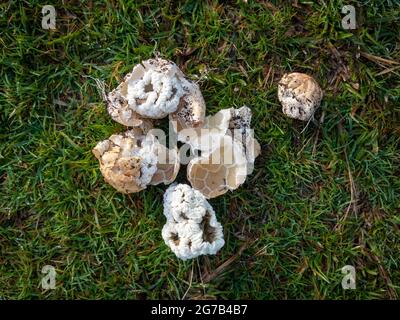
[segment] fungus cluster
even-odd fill
[[[168,147],[160,142],[153,130],[153,120],[167,117],[176,141],[180,141],[189,147],[191,155],[187,168],[187,179],[191,185],[183,184],[172,184],[166,191],[164,197],[164,214],[167,220],[162,230],[162,237],[177,257],[184,260],[194,258],[200,255],[215,254],[224,244],[222,225],[217,220],[213,209],[206,199],[214,198],[236,189],[245,182],[246,178],[252,171],[255,159],[260,153],[260,146],[254,137],[250,126],[252,114],[250,108],[244,106],[238,109],[232,108],[224,109],[211,116],[206,116],[206,105],[198,85],[187,78],[175,63],[159,58],[144,61],[134,67],[118,86],[106,96],[107,110],[113,120],[129,128],[125,133],[114,134],[94,147],[93,152],[99,162],[101,172],[107,182],[121,193],[134,193],[146,189],[148,185],[170,184],[174,181],[180,168],[180,153],[177,146]],[[283,106],[283,112],[291,117],[306,120],[310,118],[322,97],[322,92],[315,80],[304,74],[290,74],[283,77],[279,84],[278,96]]]

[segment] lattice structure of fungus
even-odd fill
[[[218,147],[213,147],[211,152],[194,158],[189,163],[187,169],[187,177],[194,189],[198,190],[207,198],[214,198],[223,194],[230,190],[231,191],[237,189],[240,185],[244,183],[247,175],[247,162],[242,144],[228,135],[218,135],[214,141],[218,141],[216,145]]]
[[[238,109],[232,108],[222,110],[212,116],[207,117],[203,129],[183,130],[181,133],[181,138],[190,145],[193,153],[196,154],[198,150],[201,151],[201,156],[193,158],[188,164],[187,173],[188,179],[193,187],[201,192],[208,198],[213,198],[223,194],[229,190],[234,190],[244,183],[247,174],[251,174],[255,158],[260,154],[260,146],[254,137],[250,127],[251,119],[251,111],[249,107],[244,106]]]
[[[172,184],[166,191],[164,195],[164,215],[168,219],[162,230],[162,236],[165,242],[175,254],[179,258],[183,260],[192,259],[202,255],[213,255],[224,246],[223,230],[222,225],[217,221],[214,210],[202,194],[198,191],[185,184]]]
[[[285,74],[279,82],[278,87],[278,98],[282,105],[282,110],[284,114],[291,118],[307,121],[312,117],[317,107],[319,107],[323,94],[322,90],[316,81],[309,75],[302,73],[291,73],[289,74]]]
[[[157,164],[157,170],[153,176],[150,185],[157,185],[161,183],[168,184],[172,183],[175,179],[179,171],[180,167],[180,163],[177,148],[169,149],[160,143],[157,143],[157,155],[158,159]]]
[[[199,88],[196,84],[186,78],[180,69],[172,62],[159,58],[144,61],[133,68],[132,72],[126,75],[122,83],[107,96],[108,107],[107,108],[109,113],[114,120],[126,126],[139,126],[142,122],[143,118],[158,119],[165,118],[168,114],[175,113],[176,118],[182,125],[193,126],[201,124],[204,119],[205,109],[205,104]]]

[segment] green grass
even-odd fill
[[[114,1],[47,1],[57,9],[57,31],[41,29],[42,1],[9,1],[1,3],[0,60],[0,138],[0,299],[173,299],[177,298],[260,299],[397,299],[400,293],[400,67],[400,5],[398,1],[363,1],[368,5],[358,6],[355,1],[297,1],[298,7],[286,1],[232,1],[224,4],[213,1],[163,2],[165,1]],[[133,195],[119,194],[102,179],[98,164],[91,151],[97,142],[125,129],[109,118],[93,78],[104,80],[109,90],[139,61],[152,57],[157,53],[176,62],[189,77],[199,81],[210,115],[226,107],[248,105],[252,108],[255,133],[263,148],[253,173],[239,189],[210,201],[224,227],[226,244],[218,255],[185,262],[179,261],[163,242],[160,232],[165,220],[162,212],[162,196],[166,186],[157,186]],[[307,72],[316,78],[324,90],[324,99],[314,122],[303,131],[306,125],[283,116],[277,97],[277,81],[287,71]],[[359,28],[352,31],[341,28],[341,9],[344,4],[355,4]],[[54,265],[57,272],[57,289],[43,290],[40,284],[42,266]],[[341,268],[352,264],[357,270],[357,290],[343,290]],[[186,182],[182,172],[178,182]]]

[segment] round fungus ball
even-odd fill
[[[316,81],[309,75],[302,73],[288,73],[290,74],[285,74],[279,82],[278,87],[278,98],[282,105],[282,110],[284,114],[291,118],[307,121],[312,117],[317,107],[319,107],[323,94],[322,90]]]

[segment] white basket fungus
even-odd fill
[[[158,119],[165,118],[168,114],[175,113],[175,117],[181,125],[186,126],[201,124],[204,119],[205,108],[205,104],[199,88],[196,84],[186,79],[181,70],[172,62],[159,58],[144,61],[133,68],[132,72],[126,75],[122,83],[107,96],[108,106],[108,112],[115,121],[127,126],[136,126],[140,125],[143,118]]]
[[[198,191],[185,184],[179,184],[177,185],[171,185],[166,191],[164,195],[164,215],[168,219],[162,230],[162,236],[165,242],[175,254],[179,258],[183,260],[192,259],[201,255],[213,255],[224,246],[223,230],[222,225],[217,221],[214,210],[202,194]]]

